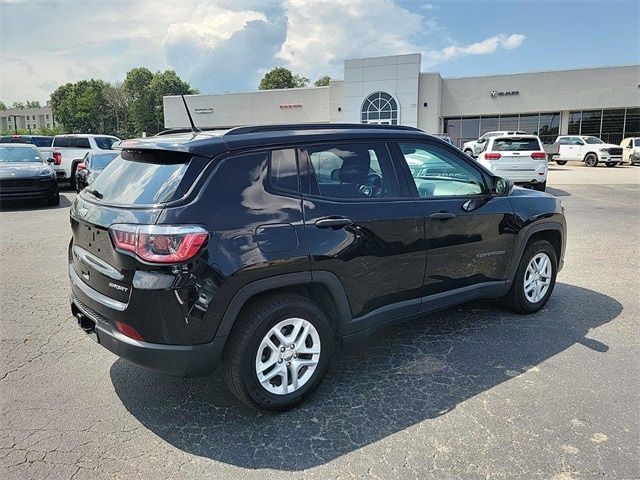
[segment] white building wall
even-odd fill
[[[504,75],[451,79],[442,79],[442,109],[440,114],[444,117],[455,116],[488,115],[517,113],[624,107],[640,105],[640,65],[629,66]],[[494,90],[499,92],[518,91],[519,95],[491,98],[490,92]]]
[[[442,79],[438,73],[422,73],[419,78],[418,111],[418,127],[428,133],[441,133],[441,115]]]
[[[34,131],[40,128],[53,128],[54,124],[52,108],[48,106],[44,107],[19,109],[8,109],[0,112],[0,132],[11,132],[15,131],[15,124],[17,123],[17,130],[30,130]]]
[[[218,95],[190,95],[185,97],[197,127],[211,127],[234,126],[252,124],[305,123],[329,123],[330,87],[315,87],[277,90],[261,90],[256,92]],[[169,96],[163,98],[165,118],[165,127],[172,128],[189,126],[189,122],[180,96]]]
[[[330,94],[330,123],[345,123],[344,117],[345,118],[343,110],[344,98],[344,81],[339,81],[331,80],[329,88]]]
[[[421,58],[421,54],[409,54],[393,56],[350,60],[345,60],[345,68],[343,88],[344,96],[344,103],[342,110],[344,123],[361,123],[361,108],[364,100],[368,95],[380,91],[386,92],[394,97],[398,103],[399,111],[399,122],[405,125],[418,126],[418,109],[417,104]]]

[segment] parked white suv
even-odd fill
[[[637,163],[640,164],[640,137],[630,137],[623,140],[620,145],[623,149],[622,156],[622,163],[628,162],[631,166]]]
[[[546,183],[548,168],[547,155],[543,149],[540,139],[534,135],[507,135],[492,137],[485,142],[484,148],[479,155],[477,160],[496,175],[511,180],[515,183],[531,187],[536,190],[542,191],[546,190]]]
[[[462,149],[464,153],[468,155],[476,158],[483,149],[484,144],[488,139],[493,137],[507,135],[526,135],[526,132],[518,131],[490,131],[483,134],[479,139],[471,141],[465,142]]]
[[[554,144],[547,149],[557,148],[557,153],[552,156],[558,165],[564,165],[569,161],[577,161],[584,162],[587,167],[594,167],[603,162],[608,167],[614,167],[622,162],[622,153],[623,149],[620,146],[603,142],[600,138],[593,136],[565,135],[558,136]]]
[[[58,135],[54,137],[52,147],[40,148],[45,158],[53,158],[54,162],[53,167],[56,171],[57,177],[59,181],[70,181],[72,189],[75,188],[75,173],[77,166],[88,152],[93,152],[98,153],[112,150],[113,144],[121,140],[117,137],[106,135],[82,134],[70,134],[66,135]]]

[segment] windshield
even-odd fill
[[[589,136],[587,137],[583,137],[583,138],[587,144],[600,144],[604,143],[602,140],[596,137]]]
[[[0,162],[38,162],[43,163],[38,149],[34,147],[22,147],[6,146],[2,145],[0,148]]]
[[[90,166],[92,170],[99,170],[103,169],[113,161],[120,153],[114,152],[112,153],[96,154],[91,156],[90,161]]]

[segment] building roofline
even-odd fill
[[[553,73],[594,70],[610,69],[634,67],[640,67],[640,64],[625,64],[621,65],[596,66],[592,67],[570,68],[562,69],[542,70],[499,74],[481,75],[458,76],[448,77],[442,77],[443,80],[460,79],[485,78],[492,77],[512,76],[523,75]],[[421,74],[434,74],[439,72],[421,72]]]
[[[212,96],[235,95],[243,95],[260,93],[300,91],[319,90],[331,88],[328,86],[321,86],[319,87],[315,86],[309,87],[301,87],[278,89],[266,89],[262,90],[260,89],[248,91],[227,92],[219,93],[202,93],[186,95],[184,97]],[[162,98],[181,98],[181,95],[167,95]]]

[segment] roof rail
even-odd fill
[[[339,123],[308,123],[304,124],[283,124],[261,125],[255,125],[243,126],[232,128],[222,136],[238,135],[243,134],[265,132],[283,130],[310,130],[333,129],[381,129],[398,130],[423,131],[415,127],[400,125],[359,124]]]
[[[192,131],[191,128],[174,128],[170,129],[167,129],[159,132],[152,136],[154,136],[154,137],[172,134],[190,132]]]

